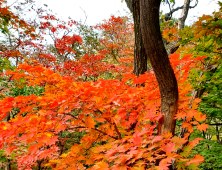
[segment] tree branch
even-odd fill
[[[107,133],[100,130],[96,128],[90,128],[97,131],[112,138],[116,140],[118,140],[118,137],[115,137],[107,134]],[[74,119],[78,119],[78,118],[70,113],[66,113],[66,115],[68,115],[74,118]],[[77,126],[79,127],[74,127],[77,128],[88,128],[83,126]],[[80,120],[84,123],[86,122],[84,120]],[[121,134],[120,133],[120,135],[121,135]],[[121,139],[121,138],[120,137],[120,139]]]
[[[172,13],[171,10],[172,12],[169,0],[166,0],[169,6],[170,12],[170,18],[172,18]]]
[[[118,140],[118,138],[107,134],[107,133],[95,128],[92,128],[92,129],[104,134],[105,135],[106,135],[116,140]]]
[[[164,16],[165,21],[167,21],[171,19],[172,18],[172,14],[177,11],[184,8],[184,5],[173,9],[170,8],[170,12],[165,14],[165,18]],[[196,2],[194,6],[189,6],[189,9],[194,8],[197,6],[198,2],[198,0],[196,0]]]
[[[103,131],[96,128],[90,128],[92,129],[99,132],[112,138],[116,140],[118,140],[118,138],[107,134],[108,133],[104,132]],[[72,128],[68,128],[67,130],[77,129],[81,129],[82,128],[87,129],[87,127],[83,126],[79,126]]]
[[[214,126],[212,125],[221,126],[222,124],[222,123],[212,123],[214,124],[209,124],[207,125]]]
[[[114,121],[113,123],[114,127],[118,135],[118,138],[121,139],[122,139],[121,134],[118,129]]]

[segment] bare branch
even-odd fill
[[[190,10],[192,8],[195,8],[197,5],[198,4],[198,0],[196,0],[196,2],[194,6],[189,6]]]
[[[10,5],[8,6],[10,7],[19,1],[17,0]]]
[[[171,19],[173,13],[183,8],[183,6],[179,7],[173,9],[168,13],[166,13],[164,18],[166,21]]]
[[[169,6],[170,12],[170,18],[172,18],[172,15],[171,8],[169,0],[166,0]]]
[[[170,12],[165,14],[165,18],[164,16],[165,21],[170,20],[172,18],[172,14],[177,11],[184,8],[184,5],[173,9],[170,9]],[[189,9],[194,8],[197,6],[198,2],[198,0],[196,0],[196,2],[194,6],[189,6]]]
[[[84,26],[86,22],[88,17],[86,14],[85,10],[84,10],[80,7],[82,11],[83,11],[85,15],[85,19],[84,24]]]
[[[222,124],[222,123],[215,123],[213,124],[209,124],[207,125],[212,125],[221,126]]]

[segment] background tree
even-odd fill
[[[142,38],[140,22],[140,4],[139,0],[125,0],[125,1],[133,16],[134,24],[135,43],[134,50],[134,66],[133,73],[137,76],[141,75],[139,74],[144,74],[147,70],[147,55],[144,46]]]

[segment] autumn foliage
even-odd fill
[[[30,50],[29,55],[17,47],[17,51],[2,51],[1,56],[8,58],[21,56],[15,69],[4,72],[2,76],[13,82],[13,86],[21,89],[25,87],[42,88],[44,92],[37,94],[10,96],[5,95],[0,101],[0,149],[4,151],[4,155],[13,162],[17,164],[18,169],[32,169],[36,166],[41,167],[49,167],[59,170],[63,169],[78,170],[83,169],[104,170],[109,169],[134,170],[153,169],[163,170],[168,169],[172,162],[179,169],[183,169],[187,166],[191,169],[197,169],[198,164],[204,160],[200,154],[193,157],[188,155],[201,138],[189,141],[189,137],[193,130],[206,131],[208,125],[203,123],[207,117],[197,110],[200,99],[194,99],[189,95],[193,89],[189,81],[189,74],[191,69],[203,70],[203,63],[206,56],[181,55],[176,53],[170,56],[170,60],[178,81],[179,89],[179,101],[178,112],[175,118],[178,124],[175,137],[169,133],[165,133],[160,136],[157,135],[157,125],[162,116],[160,109],[160,95],[158,87],[153,71],[149,71],[139,77],[132,74],[133,46],[133,38],[128,34],[132,34],[133,24],[128,24],[127,18],[114,17],[100,25],[95,26],[105,35],[100,39],[102,45],[96,55],[90,54],[83,55],[79,58],[75,58],[77,46],[85,46],[82,38],[75,34],[56,37],[56,32],[63,30],[64,32],[77,23],[73,21],[53,26],[51,21],[58,21],[53,15],[44,16],[40,15],[42,20],[39,28],[42,34],[38,35],[40,40],[46,30],[50,30],[51,37],[53,37],[55,54],[48,52],[44,46],[31,40],[29,42],[20,40],[17,43],[19,47],[23,46],[27,48],[34,47],[39,53]],[[12,25],[21,21],[6,9],[1,7],[2,15],[10,15],[13,19]],[[30,22],[23,25],[34,35],[35,31],[31,29]],[[179,133],[180,128],[188,129],[182,138]],[[8,114],[10,114],[10,120],[4,121]],[[112,75],[111,79],[106,75]]]

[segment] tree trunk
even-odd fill
[[[4,169],[5,170],[11,170],[11,163],[9,159],[7,159],[6,165]]]
[[[137,76],[141,75],[139,74],[144,74],[147,70],[147,55],[144,46],[142,38],[141,30],[140,25],[140,0],[125,0],[126,3],[128,7],[133,15],[134,23],[135,43],[134,52],[134,66],[133,73]]]
[[[178,20],[178,29],[180,30],[184,28],[185,22],[186,19],[188,14],[190,2],[190,0],[185,0],[184,3],[184,4],[180,18]]]
[[[151,64],[158,82],[159,87],[161,95],[161,111],[163,115],[162,119],[159,121],[158,128],[158,134],[165,132],[170,132],[174,135],[175,127],[175,121],[174,117],[177,111],[178,101],[178,88],[176,78],[172,68],[169,61],[168,55],[163,43],[159,23],[159,11],[161,0],[140,0],[140,23],[142,34],[143,41],[146,53],[149,57]]]
[[[216,126],[216,135],[218,143],[221,143],[220,138],[220,134],[219,129],[217,124]]]

